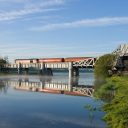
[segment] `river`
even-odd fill
[[[96,101],[89,92],[89,96],[85,96],[85,92],[79,92],[82,94],[74,93],[72,92],[74,87],[85,89],[85,87],[90,86],[89,88],[93,87],[94,78],[93,73],[80,73],[79,78],[72,78],[71,81],[68,77],[68,73],[54,73],[54,77],[47,77],[35,75],[12,75],[0,76],[0,128],[105,128],[106,125],[102,118],[105,113],[101,111],[95,111],[91,112],[84,107],[89,104],[89,105],[97,107],[103,103],[100,101]],[[52,87],[54,89],[50,89],[49,93],[47,89],[39,91],[42,85],[44,89],[46,87],[48,88]],[[60,91],[56,91],[58,87]]]

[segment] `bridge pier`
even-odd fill
[[[39,70],[39,74],[44,74],[45,67],[44,63],[41,63],[41,66]]]
[[[79,76],[79,68],[75,68],[77,67],[73,68],[73,76]]]
[[[72,78],[73,76],[77,77],[75,76],[79,76],[79,68],[73,67],[73,63],[71,61],[69,64],[69,79],[71,77]]]
[[[51,68],[47,68],[45,67],[45,63],[41,63],[40,74],[45,75],[51,75],[52,77],[53,73]]]
[[[21,64],[19,62],[17,70],[18,74],[21,74],[21,69],[22,71],[21,66]]]
[[[69,78],[72,78],[73,76],[73,63],[71,62],[69,62],[69,69],[68,67],[69,73]]]
[[[29,68],[25,68],[25,74],[29,74]]]
[[[51,68],[47,68],[46,70],[46,74],[52,76],[53,76],[53,73]]]

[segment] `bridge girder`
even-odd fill
[[[73,63],[73,67],[77,67],[86,68],[94,68],[95,62],[96,62],[96,58],[88,58],[80,61],[74,62]]]

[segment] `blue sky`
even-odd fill
[[[83,56],[99,56],[103,54],[113,52],[119,44],[128,42],[128,0],[0,0],[0,56],[8,56],[11,61],[17,58],[32,58],[39,57],[37,58],[46,57],[60,57]]]

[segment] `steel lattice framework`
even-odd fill
[[[112,53],[116,55],[116,59],[113,65],[113,67],[123,67],[123,63],[121,57],[126,56],[128,56],[128,44],[122,44]]]
[[[92,97],[94,92],[94,88],[92,87],[83,87],[85,88],[81,87],[73,87],[73,92],[78,92],[84,95]]]
[[[122,44],[112,53],[115,54],[119,56],[125,56],[123,55],[128,54],[128,44]]]
[[[88,58],[80,61],[74,62],[73,63],[73,67],[78,67],[89,68],[93,68],[95,64],[96,60],[96,58]]]

